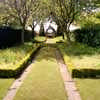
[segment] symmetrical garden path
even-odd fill
[[[49,46],[49,43],[53,43],[48,39],[49,40],[45,43],[48,43],[48,46],[41,49],[36,58],[34,62],[28,67],[27,68],[21,76],[20,78],[15,81],[9,90],[7,96],[2,100],[81,100],[80,95],[77,90],[75,86],[75,84],[68,71],[67,67],[64,63],[63,59],[60,52],[56,48],[52,47]]]

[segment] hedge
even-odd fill
[[[31,62],[33,57],[34,57],[36,53],[41,47],[42,46],[37,46],[39,47],[35,48],[27,54],[27,56],[21,60],[18,64],[14,65],[17,67],[10,69],[0,69],[0,77],[7,78],[17,78],[24,70]]]
[[[100,47],[100,28],[99,30],[91,29],[87,29],[83,28],[79,30],[77,30],[73,33],[75,33],[75,36],[76,42],[80,42],[81,43],[86,44],[93,47]]]
[[[87,69],[83,68],[79,69],[76,68],[72,70],[72,77],[75,78],[99,78],[100,80],[100,70],[98,69]]]
[[[21,37],[22,29],[14,29],[10,27],[0,27],[0,48],[8,47],[14,45],[18,43],[21,43]],[[25,30],[25,33],[24,37],[25,41],[27,41],[31,40],[32,36],[32,32],[30,31]]]

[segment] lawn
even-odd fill
[[[6,79],[2,78],[0,78],[0,100],[2,100],[6,94],[9,88],[12,84],[14,80],[13,78]]]
[[[64,59],[66,63],[67,64],[70,71],[72,73],[74,69],[79,71],[82,72],[77,75],[77,77],[74,77],[74,78],[76,82],[77,87],[80,92],[82,99],[83,100],[100,100],[100,94],[99,96],[100,92],[100,48],[93,48],[86,45],[81,44],[77,43],[73,43],[70,45],[68,45],[64,43],[63,44],[59,44],[58,46],[62,53],[64,57]],[[92,75],[96,75],[97,73],[97,77]],[[76,72],[75,74],[77,74]]]
[[[44,42],[46,38],[45,36],[37,36],[36,35],[35,40],[39,42]]]
[[[57,62],[55,58],[55,49],[51,47],[45,47],[43,48],[42,48],[37,56],[37,57],[33,64],[32,63],[32,67],[33,67],[31,71],[28,75],[26,79],[25,78],[24,82],[18,91],[14,99],[15,100],[67,100],[67,98],[64,87],[64,83],[63,82],[60,74],[59,69]]]

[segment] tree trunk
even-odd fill
[[[62,36],[63,40],[65,39],[64,34],[63,32]]]
[[[66,35],[68,44],[70,44],[71,43],[70,34],[69,32],[66,32]]]
[[[24,43],[24,37],[25,29],[22,29],[21,37],[21,41],[23,45]]]
[[[35,35],[34,32],[34,26],[33,24],[32,31],[32,39],[34,40]]]

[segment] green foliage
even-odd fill
[[[100,28],[100,23],[98,19],[97,19],[92,15],[93,16],[90,15],[88,16],[86,16],[82,18],[81,19],[80,21],[81,29],[76,30],[75,33],[75,37],[76,41],[86,44],[88,44],[90,46],[96,47],[100,47],[100,31],[99,26]]]
[[[95,16],[97,17],[95,18],[99,18],[100,20],[100,12],[99,12],[98,13],[97,12]]]
[[[72,73],[72,77],[77,78],[98,78],[98,77],[100,74],[100,70],[96,69],[81,69],[83,68],[79,69],[80,68],[76,69],[78,68],[74,69],[73,69]]]
[[[8,90],[14,81],[14,79],[12,78],[6,78],[8,79],[4,78],[0,78],[0,100],[3,100],[4,96],[7,94]]]

